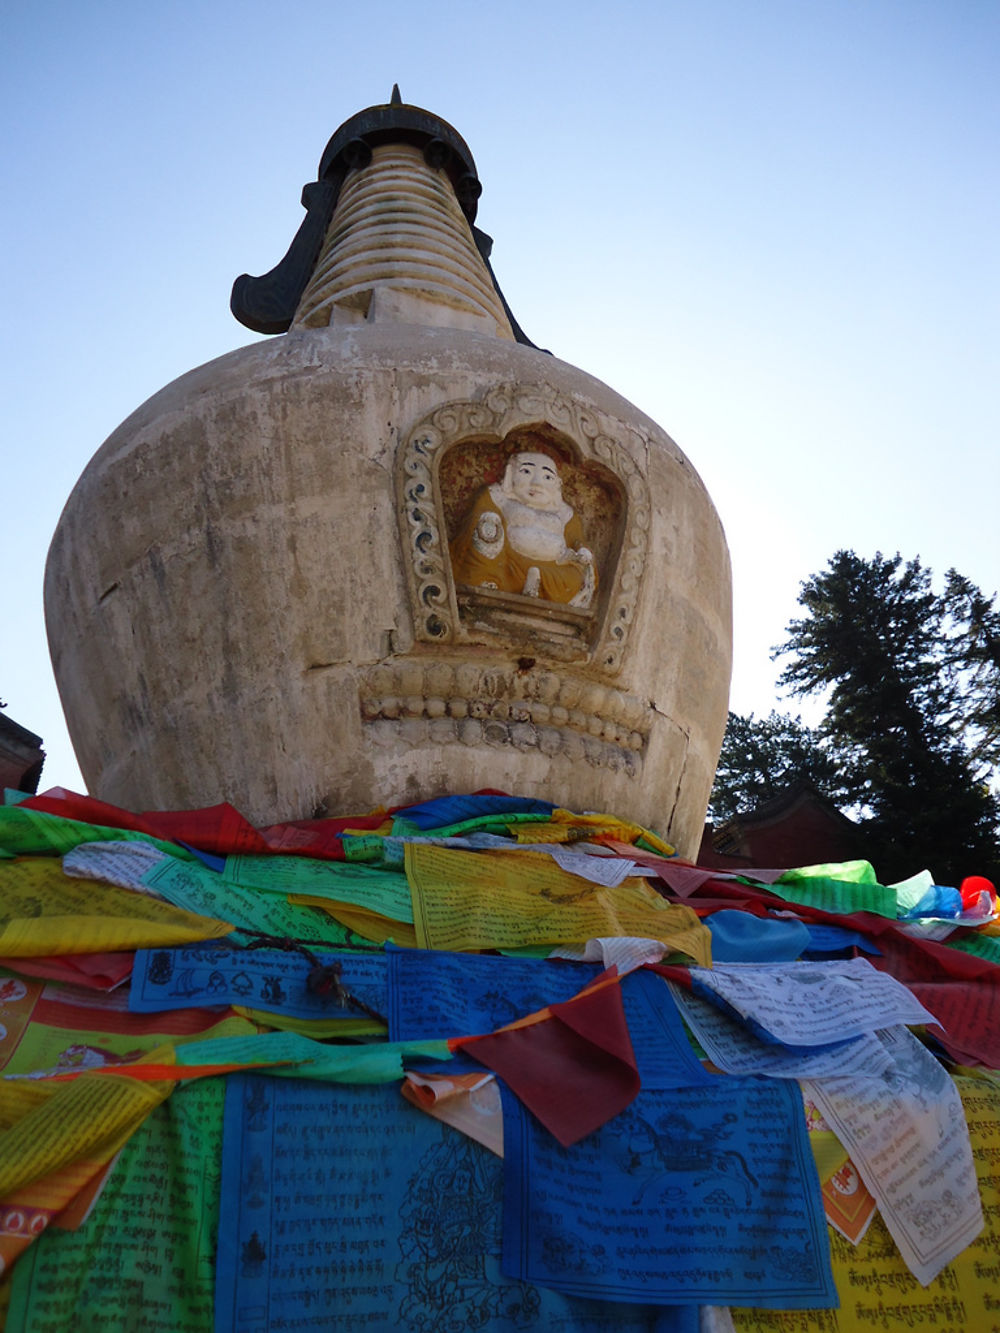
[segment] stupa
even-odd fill
[[[80,767],[93,794],[131,809],[193,807],[227,799],[258,824],[489,788],[543,796],[577,809],[609,809],[659,831],[685,855],[695,855],[726,717],[731,655],[730,570],[723,530],[705,487],[681,450],[661,428],[603,383],[530,344],[511,314],[489,267],[490,239],[475,226],[480,184],[470,149],[447,122],[398,98],[353,115],[333,136],[302,199],[307,214],[284,260],[265,277],[236,279],[232,310],[251,329],[273,335],[190,371],[150,398],[100,447],[71,494],[54,535],[46,573],[46,616],[55,671]]]

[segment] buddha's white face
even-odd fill
[[[561,483],[555,463],[546,453],[522,452],[513,456],[508,465],[507,474],[507,488],[514,498],[530,507],[543,510],[556,510],[562,503]]]

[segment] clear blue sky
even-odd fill
[[[386,99],[395,80],[406,99],[449,119],[471,145],[484,185],[478,223],[495,237],[494,266],[516,316],[533,340],[606,381],[656,419],[677,441],[707,483],[727,531],[734,565],[736,650],[732,705],[741,712],[800,707],[776,697],[768,651],[796,611],[797,586],[839,547],[919,555],[939,573],[953,565],[993,593],[998,576],[1000,289],[997,146],[1000,141],[1000,5],[994,0],[704,0],[592,3],[430,4],[181,0],[149,7],[124,0],[8,0],[0,17],[4,258],[2,548],[7,593],[0,637],[0,693],[10,716],[43,736],[49,756],[43,785],[80,786],[47,659],[41,592],[45,553],[60,510],[84,465],[110,431],[148,396],[182,372],[253,339],[227,311],[233,277],[268,270],[283,254],[302,216],[298,198],[333,130],[354,111]]]

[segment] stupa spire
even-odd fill
[[[404,103],[396,83],[389,102],[358,112],[337,129],[322,155],[317,180],[304,187],[302,201],[308,213],[282,262],[263,277],[240,276],[234,284],[231,305],[235,317],[257,332],[280,333],[289,329],[389,319],[482,332],[534,346],[520,329],[502,295],[489,262],[492,240],[475,225],[481,186],[472,154],[463,138],[448,122],[421,108]]]
[[[330,324],[389,321],[468,329],[514,340],[511,327],[448,178],[440,166],[431,165],[434,155],[407,143],[387,143],[374,147],[368,165],[351,170],[345,179],[318,263],[301,299],[291,327],[316,327]]]

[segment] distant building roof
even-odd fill
[[[37,791],[45,756],[42,746],[42,738],[23,727],[0,711],[0,785],[17,790],[33,793]]]
[[[720,869],[733,869],[754,867],[789,868],[801,865],[869,858],[868,838],[863,827],[845,815],[809,781],[803,779],[752,810],[734,817],[716,828],[711,824],[706,824],[698,864]]]

